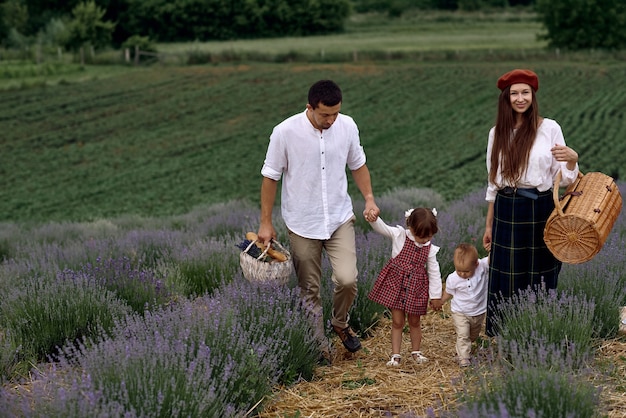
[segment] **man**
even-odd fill
[[[281,214],[289,231],[290,249],[302,296],[316,317],[316,337],[324,342],[323,312],[320,295],[322,251],[325,250],[333,270],[332,279],[334,283],[333,308],[331,324],[347,350],[354,353],[361,348],[361,343],[349,325],[349,311],[357,293],[357,273],[353,207],[348,191],[346,166],[350,169],[354,180],[365,200],[364,216],[375,218],[380,212],[373,195],[369,170],[366,165],[366,157],[361,145],[357,126],[351,117],[341,114],[342,92],[337,84],[329,80],[321,80],[311,86],[305,111],[288,118],[275,127],[271,135],[265,161],[261,171],[263,178],[261,189],[261,215],[258,239],[267,246],[276,235],[272,220],[272,212],[277,191],[277,183],[282,178],[281,201]]]

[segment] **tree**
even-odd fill
[[[62,19],[52,18],[46,25],[37,35],[38,43],[54,47],[59,47],[67,44],[68,40],[69,32],[65,24]]]
[[[542,22],[547,30],[547,34],[543,38],[548,40],[550,46],[575,50],[592,48],[611,49],[618,49],[626,47],[626,2],[622,0],[537,0],[536,9]]]
[[[120,26],[127,33],[147,36],[159,42],[251,38],[281,36],[295,36],[334,33],[341,31],[350,11],[350,0],[302,0],[298,1],[288,0],[128,0],[128,10],[118,18]]]
[[[4,3],[0,3],[0,38],[4,38],[8,36],[11,31],[20,35],[21,36],[25,33],[26,25],[29,19],[29,15],[27,6],[18,0],[10,0]]]
[[[106,12],[105,10],[97,6],[95,2],[91,1],[80,3],[72,11],[73,18],[68,25],[69,31],[67,46],[71,49],[75,51],[87,45],[93,46],[95,48],[99,48],[110,45],[111,40],[111,36],[115,27],[114,23],[101,20]]]

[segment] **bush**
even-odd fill
[[[313,336],[312,323],[299,295],[299,288],[291,289],[282,285],[251,283],[242,280],[231,283],[219,290],[214,297],[226,306],[236,306],[238,310],[238,321],[249,337],[253,347],[256,343],[260,349],[257,352],[265,368],[272,370],[271,377],[284,384],[289,384],[301,378],[308,379],[313,378],[313,369],[320,354],[318,343]]]
[[[115,294],[87,279],[82,278],[66,279],[53,279],[42,277],[27,278],[21,285],[14,286],[0,301],[0,329],[4,330],[5,336],[17,354],[16,360],[26,366],[47,360],[48,355],[55,353],[57,349],[68,341],[73,342],[84,337],[96,335],[102,329],[107,330],[113,326],[114,320],[130,312],[130,308],[116,298]]]
[[[99,259],[93,264],[86,264],[78,272],[67,269],[58,275],[65,280],[86,280],[96,284],[114,293],[119,299],[124,301],[136,312],[141,313],[148,309],[167,303],[171,296],[162,279],[158,278],[152,270],[141,269],[141,264],[137,267],[133,266],[127,257],[105,260]]]
[[[274,0],[269,8],[265,1],[255,0],[247,1],[235,0],[228,2],[217,0],[178,0],[173,2],[162,0],[147,2],[140,0],[129,0],[127,12],[119,20],[119,24],[126,33],[142,33],[159,42],[184,41],[198,41],[287,36],[297,36],[323,34],[341,31],[350,11],[350,0],[318,0],[314,2],[293,2],[285,0]]]
[[[626,31],[624,27],[626,20],[626,4],[621,0],[599,0],[595,1],[577,0],[537,0],[535,8],[548,32],[542,37],[549,41],[550,46],[573,50],[596,48],[601,49],[620,49],[626,47]]]
[[[595,417],[598,408],[600,391],[593,384],[588,375],[589,369],[577,365],[578,357],[575,351],[578,347],[570,346],[562,347],[556,344],[546,344],[535,339],[518,341],[498,339],[498,350],[507,354],[493,357],[487,356],[470,374],[477,384],[467,386],[460,395],[458,407],[454,414],[444,414],[443,418],[452,416],[461,418],[482,417],[488,418],[509,417]]]
[[[612,338],[616,336],[619,329],[621,307],[626,305],[626,276],[623,269],[626,264],[626,255],[624,251],[624,239],[619,236],[618,229],[613,233],[608,238],[599,254],[589,261],[581,265],[565,265],[559,279],[559,288],[594,301],[595,306],[593,323],[595,324],[594,337],[599,338]]]
[[[158,51],[155,43],[151,41],[149,37],[145,36],[133,35],[126,40],[120,47],[124,50],[129,49],[129,56],[131,60],[136,60],[137,51],[144,52],[151,54],[156,54]],[[152,55],[151,57],[142,61],[144,63],[157,61]]]
[[[258,401],[270,394],[273,386],[279,382],[290,382],[302,376],[310,379],[318,352],[312,338],[311,328],[296,291],[277,286],[257,286],[243,281],[224,287],[215,295],[156,309],[143,315],[130,315],[119,321],[110,332],[78,344],[66,345],[56,358],[58,366],[45,374],[36,374],[29,396],[21,391],[0,393],[0,405],[28,412],[25,416],[94,416],[161,417],[184,416],[200,417],[243,416],[255,407]]]
[[[530,358],[542,359],[544,355],[537,351],[547,346],[552,352],[569,353],[573,356],[572,367],[582,367],[592,356],[594,325],[594,303],[590,301],[583,295],[574,295],[566,291],[546,290],[539,288],[531,288],[520,291],[507,300],[501,301],[498,307],[499,316],[494,318],[503,357],[511,358],[516,356],[506,348],[512,347],[513,341],[517,343],[522,350],[531,354]]]
[[[566,372],[556,372],[540,367],[525,367],[510,372],[490,382],[489,389],[483,389],[460,405],[454,416],[461,418],[482,417],[486,418],[509,417],[565,417],[589,418],[597,416],[596,411],[599,404],[599,391],[589,382],[571,375]]]
[[[173,248],[172,261],[176,275],[170,279],[176,283],[172,284],[179,289],[186,296],[201,296],[207,293],[211,294],[221,286],[232,281],[234,276],[240,272],[239,259],[239,251],[233,243],[222,240],[210,239],[205,241],[198,241],[187,246]]]

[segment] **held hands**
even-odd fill
[[[366,206],[364,212],[363,210],[363,215],[366,221],[371,222],[375,222],[380,214],[380,210],[375,203],[369,203],[371,204],[366,203]]]
[[[431,299],[430,302],[430,307],[435,311],[441,311],[443,306],[443,303],[441,299]]]

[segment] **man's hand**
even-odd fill
[[[272,239],[276,239],[277,235],[275,230],[272,224],[261,224],[257,234],[259,242],[265,246],[270,245]]]

